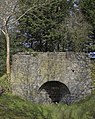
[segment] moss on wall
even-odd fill
[[[92,82],[93,88],[94,86],[92,93],[94,93],[95,95],[95,59],[91,60],[91,72]]]

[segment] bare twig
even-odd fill
[[[5,36],[6,34],[4,30],[0,28],[0,30]]]

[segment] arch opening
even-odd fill
[[[52,101],[50,102],[57,103],[61,102],[62,98],[69,94],[70,94],[70,92],[67,86],[64,84],[58,81],[48,81],[42,85],[39,89],[39,92],[43,91],[43,90],[47,92],[45,94],[47,93],[48,95],[51,100]],[[45,96],[47,95],[43,95]]]

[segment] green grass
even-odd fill
[[[35,118],[40,119],[41,115],[40,109],[40,105],[39,108],[35,103],[35,105],[27,101],[25,101],[16,96],[12,96],[11,94],[5,94],[1,96],[0,97],[0,119],[37,119]]]
[[[63,104],[53,105],[55,104],[47,105],[40,105],[32,103],[33,102],[26,101],[22,99],[17,96],[13,96],[12,94],[7,93],[0,96],[0,119],[95,119],[95,95],[93,95],[89,97],[87,97],[87,99],[80,101],[80,102],[69,105]]]

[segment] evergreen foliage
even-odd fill
[[[85,20],[90,24],[91,24],[93,29],[92,30],[92,31],[89,36],[92,40],[90,42],[89,51],[95,51],[95,0],[79,0],[79,3],[80,9],[83,15]]]
[[[72,1],[62,0],[45,0],[37,2],[31,1],[31,2],[22,0],[25,2],[26,5],[24,9],[22,9],[22,13],[24,13],[26,11],[27,7],[30,8],[28,7],[34,8],[29,11],[29,12],[25,14],[25,16],[19,20],[19,24],[18,28],[20,32],[19,33],[17,37],[26,43],[30,44],[30,46],[33,50],[38,51],[65,51],[65,33],[67,32],[65,26],[65,17],[69,15],[69,12],[73,4],[73,2]],[[22,1],[21,4],[21,5],[24,4]]]
[[[79,7],[77,6],[76,8],[75,5],[74,0],[69,1],[65,0],[53,0],[33,1],[21,0],[20,4],[21,6],[25,5],[26,6],[22,9],[21,10],[21,14],[23,14],[27,9],[29,7],[32,9],[22,17],[19,21],[19,27],[18,25],[19,33],[17,34],[17,38],[24,44],[27,49],[31,48],[35,51],[45,51],[43,52],[50,51],[73,51],[78,52],[82,51],[87,52],[88,50],[89,44],[92,41],[90,37],[88,37],[90,33],[91,29],[91,27],[84,18],[84,17],[81,12]]]

